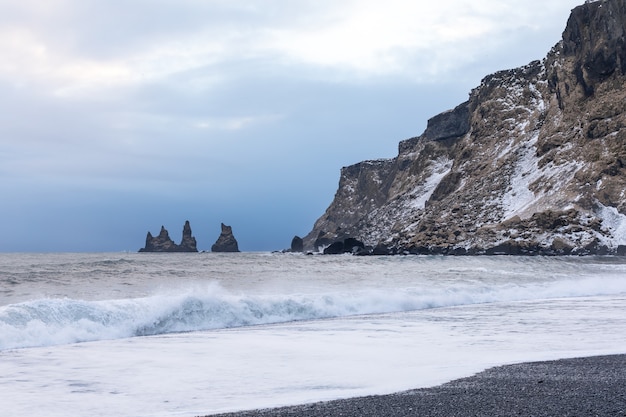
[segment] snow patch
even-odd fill
[[[553,204],[559,195],[558,190],[562,190],[584,164],[579,161],[572,161],[556,166],[552,161],[539,169],[538,165],[539,159],[536,155],[536,143],[539,135],[535,135],[525,145],[517,150],[517,160],[509,182],[509,190],[502,196],[501,203],[505,220],[519,214],[524,219],[524,212],[531,208],[535,211],[541,208],[539,204],[541,200],[547,197]],[[536,182],[546,185],[545,190],[536,193],[530,190],[530,185]]]
[[[538,158],[536,157],[535,146],[538,139],[538,135],[534,135],[528,143],[522,148],[520,148],[520,154],[514,172],[510,180],[510,189],[502,196],[502,204],[504,211],[504,217],[505,219],[517,214],[534,202],[536,198],[534,193],[529,189],[529,185],[536,180],[542,175],[538,168]]]
[[[431,175],[427,178],[425,182],[416,187],[411,195],[416,197],[411,202],[411,207],[419,209],[425,209],[425,205],[432,195],[436,187],[441,181],[452,169],[453,161],[447,158],[439,158],[434,163],[431,170]]]
[[[615,207],[605,206],[599,202],[597,202],[599,208],[597,215],[602,221],[603,227],[609,231],[612,237],[603,243],[610,247],[615,247],[619,245],[626,245],[626,215],[619,213]]]
[[[531,83],[530,83],[528,87],[532,95],[532,99],[533,103],[535,109],[541,113],[545,113],[546,109],[546,105],[545,100],[541,99],[542,96],[540,92],[537,88],[535,84]]]

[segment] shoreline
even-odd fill
[[[401,417],[409,416],[432,417],[477,416],[509,416],[513,415],[534,416],[626,416],[626,354],[618,354],[515,364],[493,367],[469,377],[458,379],[435,387],[411,390],[392,394],[361,397],[266,409],[207,415],[213,417],[327,417],[331,416],[354,417]]]

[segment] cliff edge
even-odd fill
[[[501,254],[626,254],[626,0],[601,0],[587,3],[572,10],[562,37],[545,58],[522,67],[489,75],[469,95],[468,101],[429,120],[423,135],[400,142],[396,158],[362,162],[342,168],[336,197],[303,241],[306,249],[318,249],[338,240],[354,237],[379,253]]]

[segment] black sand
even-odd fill
[[[626,355],[603,356],[519,364],[493,368],[471,377],[461,379],[436,387],[380,396],[372,396],[272,409],[249,411],[218,415],[224,417],[283,417],[287,416],[318,417],[340,416],[344,417],[433,416],[451,417],[458,416],[599,416],[626,416]]]

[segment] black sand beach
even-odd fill
[[[626,416],[626,355],[613,355],[511,365],[492,368],[471,377],[456,380],[437,387],[414,390],[388,395],[364,397],[280,408],[220,414],[221,417],[282,417],[286,416],[319,417],[341,416],[346,417],[419,416],[445,417],[464,416],[622,416]]]

